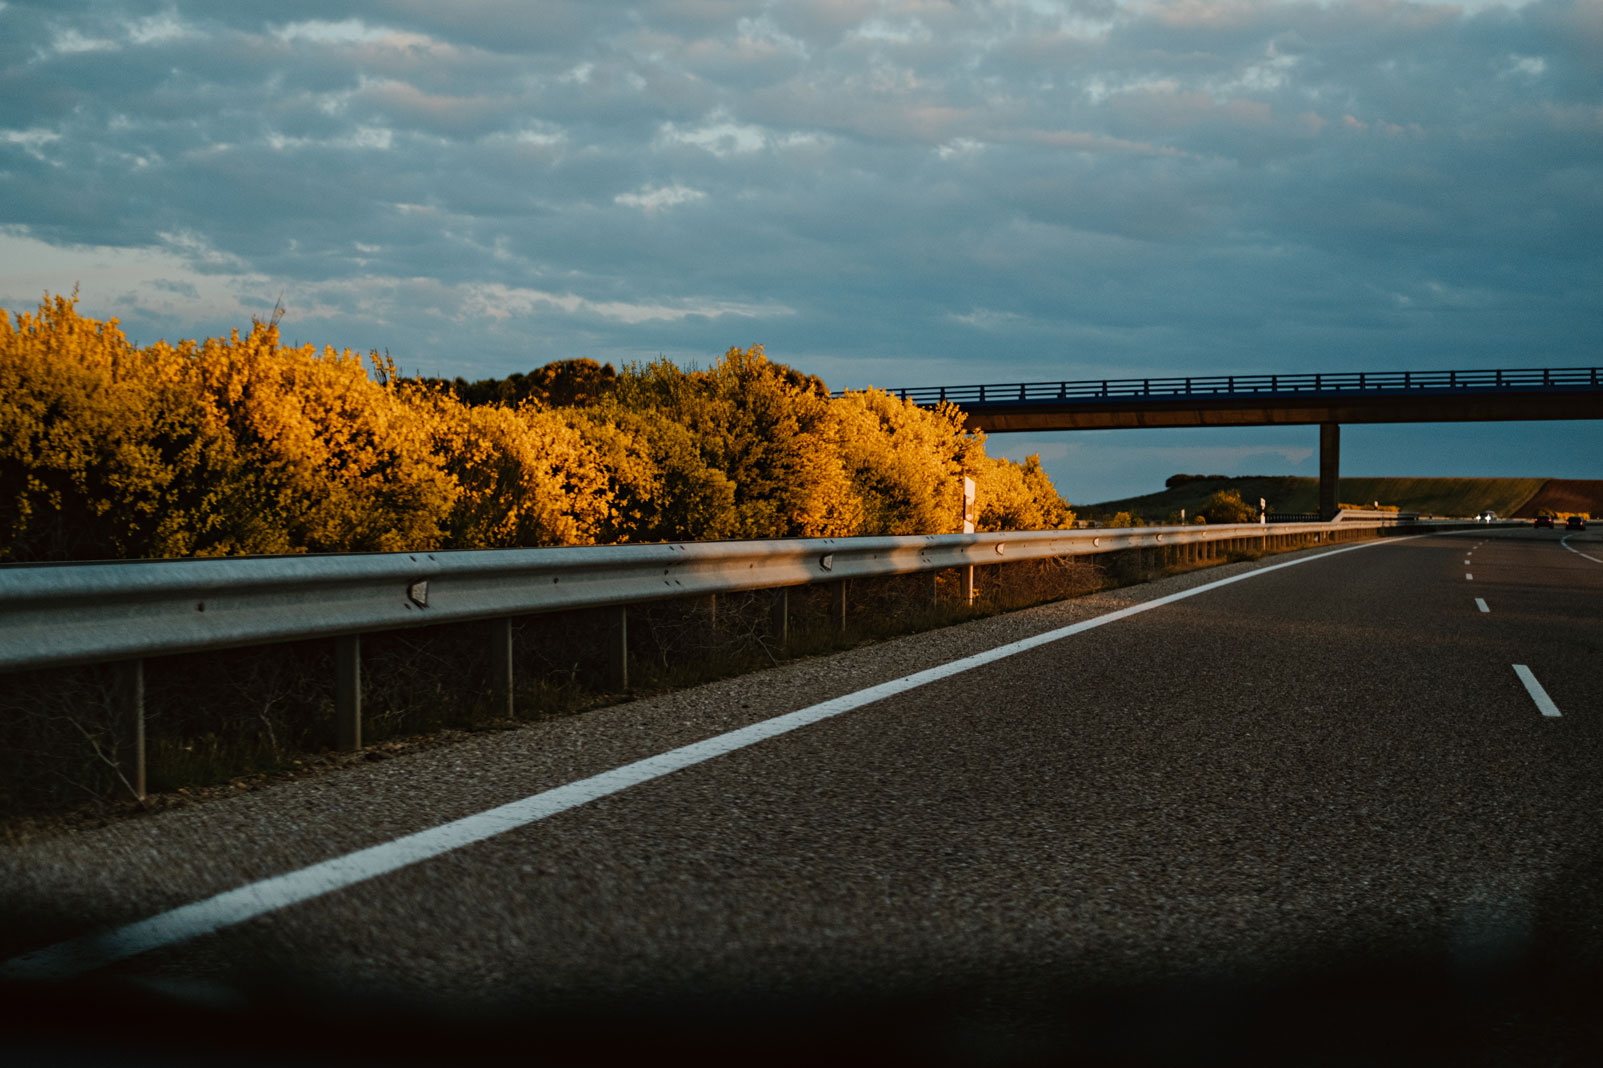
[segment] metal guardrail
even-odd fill
[[[888,389],[890,394],[925,406],[947,401],[963,405],[1064,401],[1109,402],[1198,397],[1300,397],[1411,394],[1418,395],[1484,392],[1541,391],[1603,388],[1603,368],[1487,369],[1483,370],[1401,371],[1205,376],[987,384]]]
[[[323,637],[333,640],[337,745],[348,752],[362,747],[361,634],[413,627],[487,620],[491,689],[512,713],[512,623],[515,616],[570,609],[610,610],[607,659],[610,684],[628,686],[627,604],[774,588],[773,633],[785,645],[789,587],[839,582],[844,613],[844,580],[966,568],[962,596],[972,598],[975,566],[1133,550],[1174,550],[1194,560],[1206,546],[1292,545],[1365,536],[1408,525],[1391,516],[1352,521],[1075,530],[952,535],[575,547],[564,548],[0,566],[0,673],[107,662],[114,664],[111,709],[116,739],[115,770],[133,797],[145,797],[144,664],[146,658]]]
[[[113,562],[0,567],[0,672],[126,659],[585,608],[1026,560],[1284,535],[1390,526],[1398,520],[1390,517],[1362,522],[1253,524],[858,538],[601,546],[448,552]]]

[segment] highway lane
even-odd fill
[[[1577,1025],[1553,980],[1598,966],[1599,648],[1603,569],[1538,531],[1500,530],[1377,545],[1258,575],[912,690],[394,873],[108,969],[111,974],[252,983],[267,973],[301,988],[422,993],[431,1003],[619,1013],[666,1006],[691,1019],[717,1005],[831,1005],[918,1005],[917,1025],[994,1050],[1112,1048],[1171,1054],[1127,1015],[1068,1008],[1116,992],[1167,990],[1165,1006],[1213,1005],[1206,1019],[1186,1015],[1194,1041],[1229,1046],[1262,1020],[1270,991],[1352,974],[1371,1024],[1400,1004],[1431,1004],[1457,1021],[1465,1008],[1442,991],[1540,989],[1551,1021],[1521,1002],[1496,1033],[1523,1050]],[[864,651],[663,701],[647,730],[628,707],[562,730],[549,731],[534,774],[496,770],[488,752],[429,754],[362,771],[360,788],[302,784],[9,856],[6,884],[24,891],[28,929],[6,931],[13,952],[94,923],[121,922],[455,815],[726,726],[733,726],[975,647],[1282,561],[1284,557],[1195,574]],[[1565,715],[1543,717],[1512,665],[1527,664]],[[37,899],[74,883],[99,889],[63,911]],[[1260,992],[1219,1006],[1219,990]]]

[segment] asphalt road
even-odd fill
[[[1589,1063],[1603,940],[1603,537],[1519,528],[1389,541],[1334,553],[1315,549],[1214,569],[901,640],[223,801],[10,849],[0,856],[0,955],[12,959],[74,939],[87,957],[69,986],[14,981],[11,1004],[26,1008],[92,990],[106,1025],[77,1035],[23,1027],[23,1047],[43,1057],[59,1044],[104,1042],[125,1019],[165,1020],[194,1037],[197,1058],[243,1035],[275,1064],[310,1024],[335,1025],[330,1060],[492,1048],[574,1062],[689,1052],[705,1060],[811,1061],[849,1047],[883,1061],[974,1063],[1232,1063],[1258,1055],[1300,1063]],[[100,964],[81,938],[549,790],[700,740],[1145,602],[1156,606],[874,701],[434,856],[208,933]]]

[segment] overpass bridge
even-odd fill
[[[1327,519],[1336,515],[1341,423],[1383,423],[1603,419],[1603,367],[1234,375],[917,387],[887,391],[926,407],[950,401],[963,409],[968,427],[990,433],[1086,429],[1290,425],[1320,425],[1320,515]]]

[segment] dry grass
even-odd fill
[[[1374,502],[1428,515],[1472,516],[1490,508],[1500,515],[1512,515],[1543,488],[1546,479],[1536,478],[1343,477],[1338,482],[1338,498],[1368,508]],[[1153,494],[1077,507],[1083,517],[1109,516],[1124,510],[1156,524],[1183,507],[1193,517],[1203,509],[1209,496],[1220,490],[1236,489],[1254,508],[1261,497],[1267,501],[1271,510],[1282,513],[1304,513],[1318,510],[1318,479],[1294,476],[1240,476],[1227,479],[1190,482]]]

